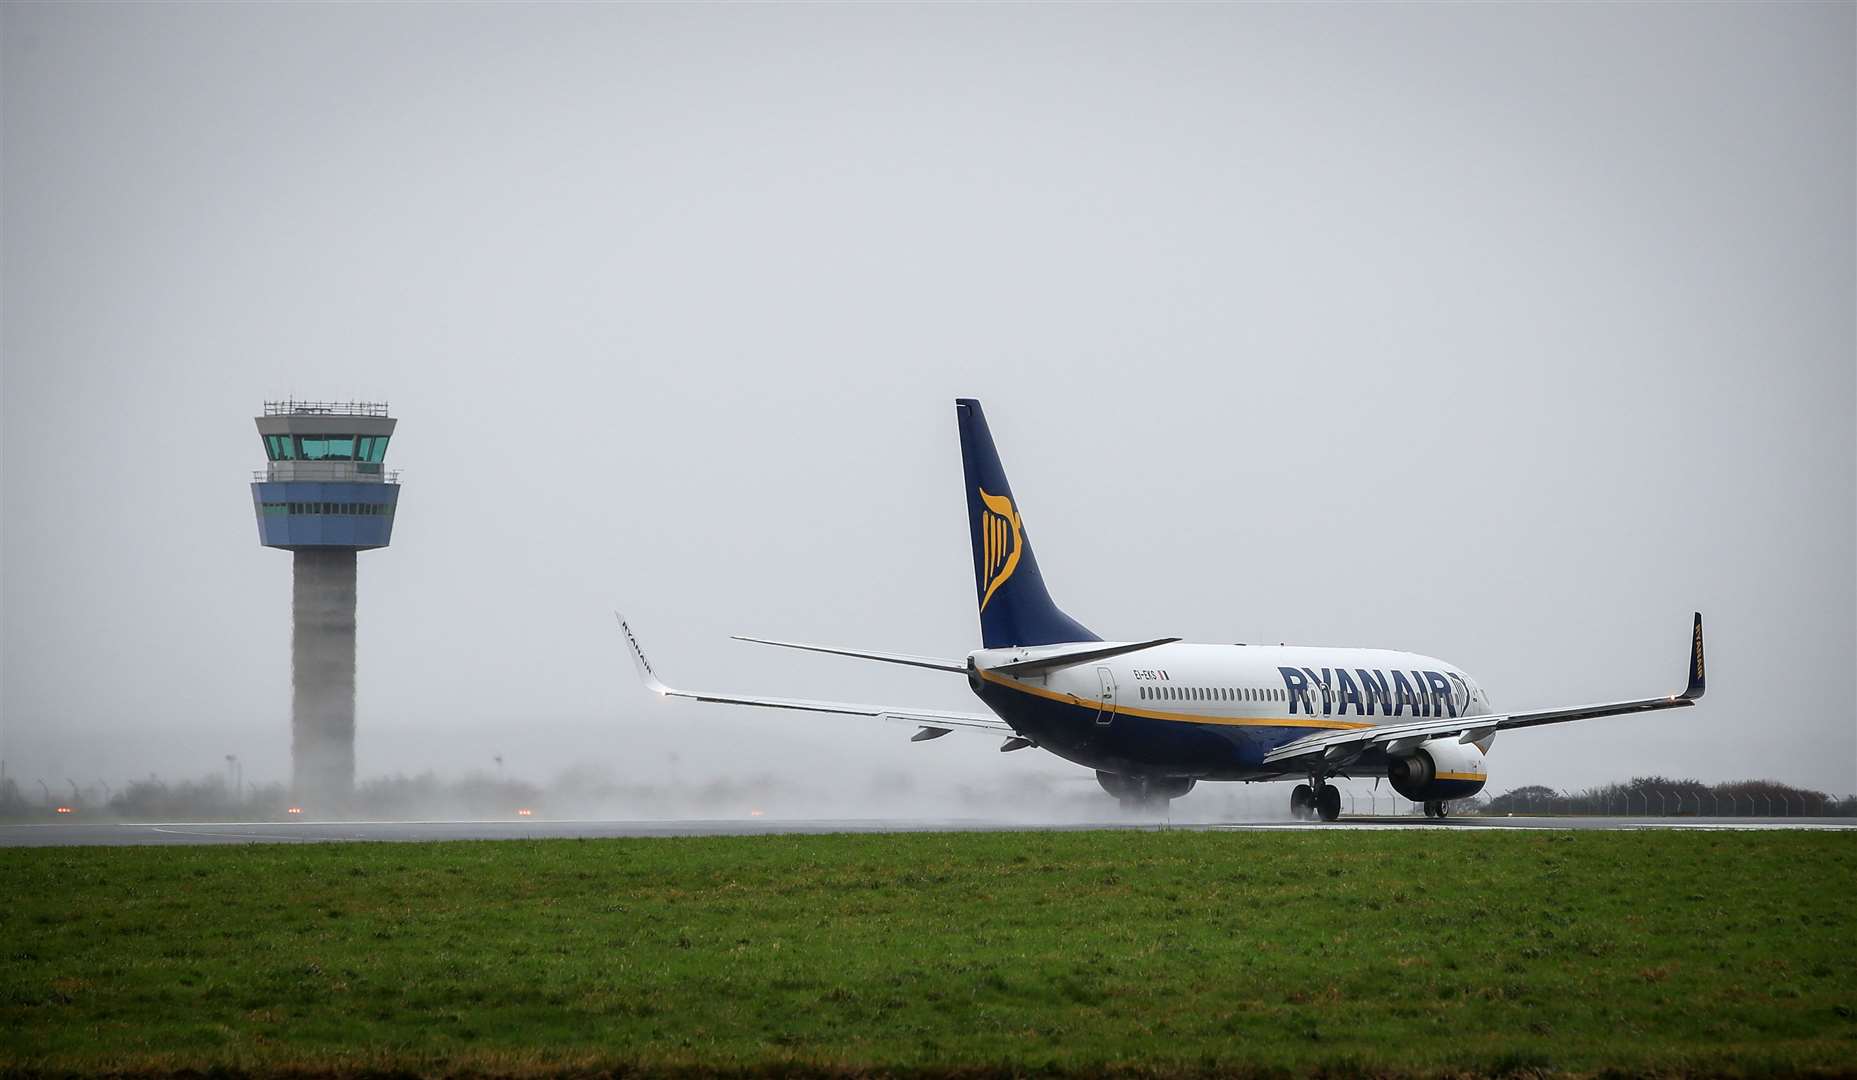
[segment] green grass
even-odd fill
[[[1775,832],[1349,833],[1073,832],[0,851],[0,1071],[296,1070],[341,1073],[723,1068],[746,1072],[1241,1071],[1404,1073],[1654,1070],[1669,1073],[1857,1072],[1857,842],[1847,835]]]

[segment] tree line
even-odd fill
[[[1579,814],[1730,817],[1827,816],[1857,816],[1857,795],[1840,797],[1771,780],[1745,780],[1711,784],[1692,779],[1645,776],[1618,783],[1567,792],[1540,785],[1523,786],[1493,797],[1466,801],[1464,809],[1487,814]]]

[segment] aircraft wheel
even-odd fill
[[[1313,816],[1314,798],[1312,788],[1307,784],[1298,784],[1291,792],[1291,811],[1293,819],[1302,820],[1307,820]]]
[[[1442,816],[1440,810],[1438,801],[1426,801],[1423,807],[1426,818],[1434,818]]]
[[[1447,817],[1447,811],[1448,803],[1442,799],[1437,802],[1437,810],[1436,817],[1441,820]]]
[[[1338,788],[1331,784],[1324,784],[1316,798],[1316,808],[1322,821],[1332,822],[1338,819],[1341,805],[1341,796]]]

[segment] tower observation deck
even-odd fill
[[[356,594],[356,554],[389,545],[400,488],[397,472],[385,469],[385,455],[396,424],[385,403],[284,401],[264,403],[263,415],[255,418],[267,459],[266,468],[253,474],[252,497],[261,545],[293,552],[292,665],[293,797],[317,810],[341,812],[352,794],[354,781]]]

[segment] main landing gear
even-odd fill
[[[1291,815],[1298,820],[1313,820],[1319,816],[1320,820],[1333,822],[1339,818],[1341,798],[1338,788],[1315,777],[1312,784],[1298,784],[1291,792]]]
[[[1447,815],[1447,802],[1443,800],[1433,800],[1424,802],[1423,809],[1426,817],[1431,818],[1444,819]]]
[[[1187,778],[1145,777],[1122,775],[1099,770],[1097,774],[1099,785],[1107,792],[1117,798],[1122,809],[1126,812],[1143,815],[1166,815],[1171,800],[1182,797],[1194,788],[1196,780]]]

